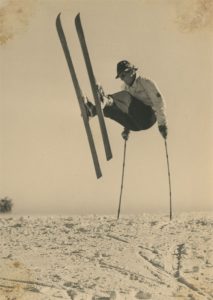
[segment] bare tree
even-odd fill
[[[12,209],[13,204],[11,199],[7,197],[3,197],[5,198],[0,199],[0,213],[3,213],[10,212]]]

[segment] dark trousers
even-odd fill
[[[156,117],[154,112],[151,107],[146,105],[139,100],[135,98],[125,91],[122,91],[117,93],[110,95],[114,100],[112,106],[106,106],[103,110],[104,116],[113,120],[117,122],[126,128],[133,131],[137,131],[144,130],[148,129],[154,125],[156,121]]]

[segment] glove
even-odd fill
[[[103,88],[100,83],[96,83],[97,91],[99,95],[101,101],[103,102],[105,100],[103,100],[105,96],[105,92],[104,92]]]
[[[168,129],[166,125],[159,125],[158,127],[161,134],[164,139],[166,139],[168,134]]]
[[[128,130],[130,129],[124,128],[123,132],[121,134],[124,140],[127,141],[129,136],[130,131]]]

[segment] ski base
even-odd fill
[[[56,19],[56,26],[59,37],[61,44],[67,63],[69,70],[73,83],[78,101],[82,116],[85,129],[87,136],[93,161],[94,167],[95,167],[96,177],[99,178],[103,175],[102,174],[96,150],[90,126],[89,121],[84,103],[84,99],[83,94],[80,87],[75,70],[71,57],[69,49],[67,43],[66,39],[61,22],[60,15],[61,14],[59,14]]]
[[[79,40],[84,58],[89,78],[92,91],[96,107],[96,109],[98,117],[103,141],[106,155],[106,159],[109,160],[112,158],[112,153],[110,145],[107,131],[101,106],[100,95],[96,81],[93,70],[88,50],[83,30],[80,17],[80,14],[78,14],[75,19],[75,24]]]

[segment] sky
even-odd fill
[[[213,5],[212,1],[202,0],[99,0],[76,1],[70,0],[0,0],[0,186],[0,197],[8,196],[14,203],[13,212],[19,214],[117,214],[121,182],[124,142],[121,137],[122,127],[109,119],[105,119],[114,159],[106,161],[97,118],[90,120],[103,176],[97,181],[76,96],[56,30],[55,21],[59,11],[82,91],[92,100],[92,94],[74,23],[75,16],[80,13],[82,23],[96,79],[103,87],[106,93],[113,93],[121,90],[122,81],[115,79],[117,62],[124,59],[128,60],[138,67],[139,74],[154,81],[166,101],[169,132],[167,141],[170,165],[173,213],[193,211],[208,211],[213,209],[212,199],[213,193],[212,181],[213,173],[212,151],[213,141],[212,101],[213,95],[213,54],[212,25]],[[169,213],[169,194],[168,175],[164,142],[156,125],[147,131],[131,132],[127,147],[121,214]]]

